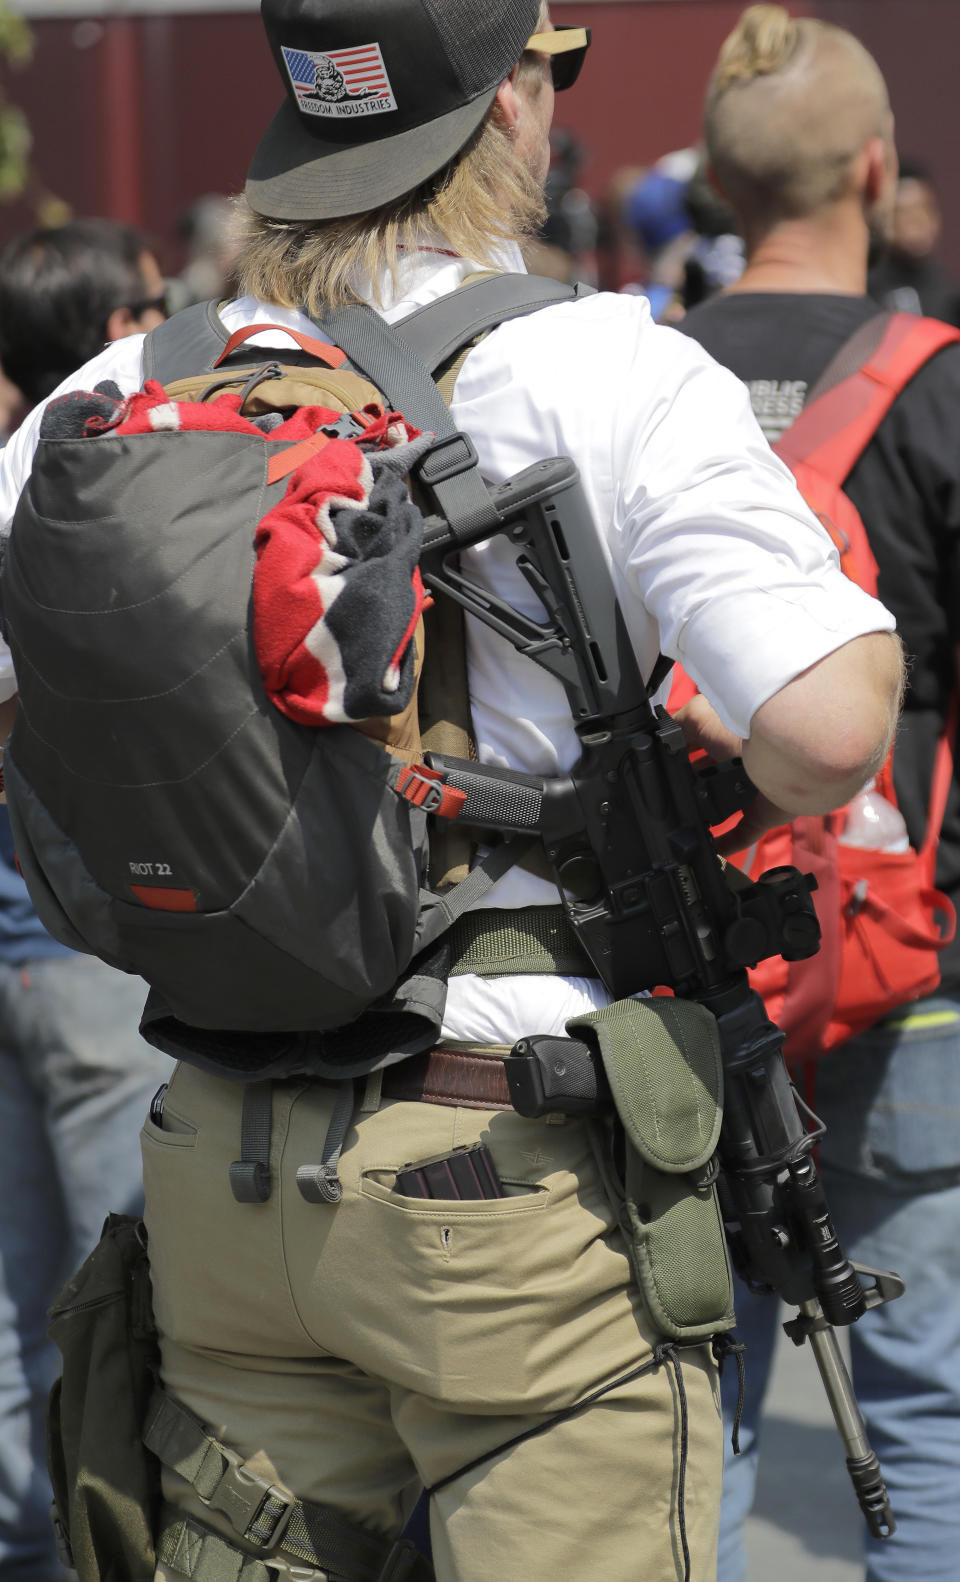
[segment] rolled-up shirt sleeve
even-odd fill
[[[635,365],[626,369],[613,436],[611,469],[618,486],[615,515],[621,540],[614,551],[628,584],[657,623],[662,650],[682,664],[732,731],[745,738],[756,710],[780,687],[856,636],[896,627],[892,614],[843,575],[833,543],[801,497],[791,473],[768,446],[754,418],[744,385],[686,337],[652,325],[637,343]],[[643,369],[643,385],[661,393],[640,404],[631,399],[631,384]]]

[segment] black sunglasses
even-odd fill
[[[527,40],[526,51],[549,54],[554,91],[558,92],[570,88],[576,81],[581,69],[591,41],[591,32],[589,28],[570,25],[557,25],[552,32],[534,34]]]

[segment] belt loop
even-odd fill
[[[363,1096],[359,1108],[359,1113],[376,1113],[379,1109],[381,1101],[383,1077],[383,1068],[381,1067],[370,1073],[366,1078]]]

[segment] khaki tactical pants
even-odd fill
[[[337,1207],[306,1202],[296,1186],[296,1167],[318,1163],[337,1089],[300,1079],[275,1084],[271,1198],[264,1204],[237,1204],[230,1191],[228,1165],[240,1155],[242,1086],[180,1066],[167,1093],[162,1131],[148,1120],[142,1134],[150,1254],[165,1383],[221,1438],[302,1497],[327,1503],[388,1536],[397,1535],[418,1492],[484,1457],[430,1500],[437,1582],[676,1582],[684,1576],[678,1504],[682,1434],[681,1401],[674,1370],[664,1363],[513,1448],[499,1448],[648,1359],[655,1339],[631,1276],[625,1244],[604,1196],[584,1122],[529,1122],[512,1113],[368,1099],[355,1115],[340,1162],[343,1198]],[[687,1421],[684,1505],[692,1582],[713,1582],[721,1477],[721,1429],[715,1364],[708,1346],[679,1351]],[[391,1187],[399,1167],[483,1139],[509,1196],[483,1202],[428,1202],[401,1197]],[[171,1474],[165,1472],[165,1494],[187,1512],[230,1536],[230,1529]]]

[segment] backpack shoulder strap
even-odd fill
[[[581,299],[594,294],[594,288],[580,283],[572,286],[549,278],[513,273],[484,276],[411,313],[396,328],[399,335],[418,355],[431,372],[482,332],[510,319],[535,312],[556,302]]]
[[[527,275],[498,275],[482,278],[415,312],[418,328],[407,338],[407,320],[394,328],[366,304],[354,304],[327,312],[319,322],[320,331],[346,352],[351,361],[382,393],[389,404],[419,428],[435,432],[440,442],[420,462],[417,476],[433,491],[456,536],[471,534],[484,523],[493,531],[499,520],[477,469],[476,454],[468,439],[457,431],[447,405],[432,376],[432,369],[483,331],[509,318],[533,312],[558,300],[576,300],[579,288]],[[412,344],[415,339],[425,356]]]
[[[945,346],[960,342],[960,330],[941,321],[899,313],[878,315],[857,330],[831,362],[804,409],[773,448],[791,466],[804,462],[841,486],[901,392],[920,369]]]
[[[953,778],[954,758],[960,710],[960,691],[955,687],[950,697],[943,729],[936,750],[931,781],[926,830],[920,855],[929,866],[930,880],[932,884],[936,860],[936,852],[941,833],[949,791]]]
[[[389,326],[374,310],[358,303],[328,312],[320,322],[320,329],[337,344],[411,421],[440,433],[444,420],[447,433],[453,429],[451,419],[438,419],[433,371],[484,332],[511,318],[530,314],[559,301],[578,300],[593,293],[593,288],[522,274],[495,274],[483,276],[414,311],[396,326]]]
[[[174,315],[147,335],[143,352],[143,379],[156,379],[165,386],[185,377],[212,370],[217,360],[222,356],[229,341],[229,333],[221,321],[216,301],[210,301],[191,306]]]

